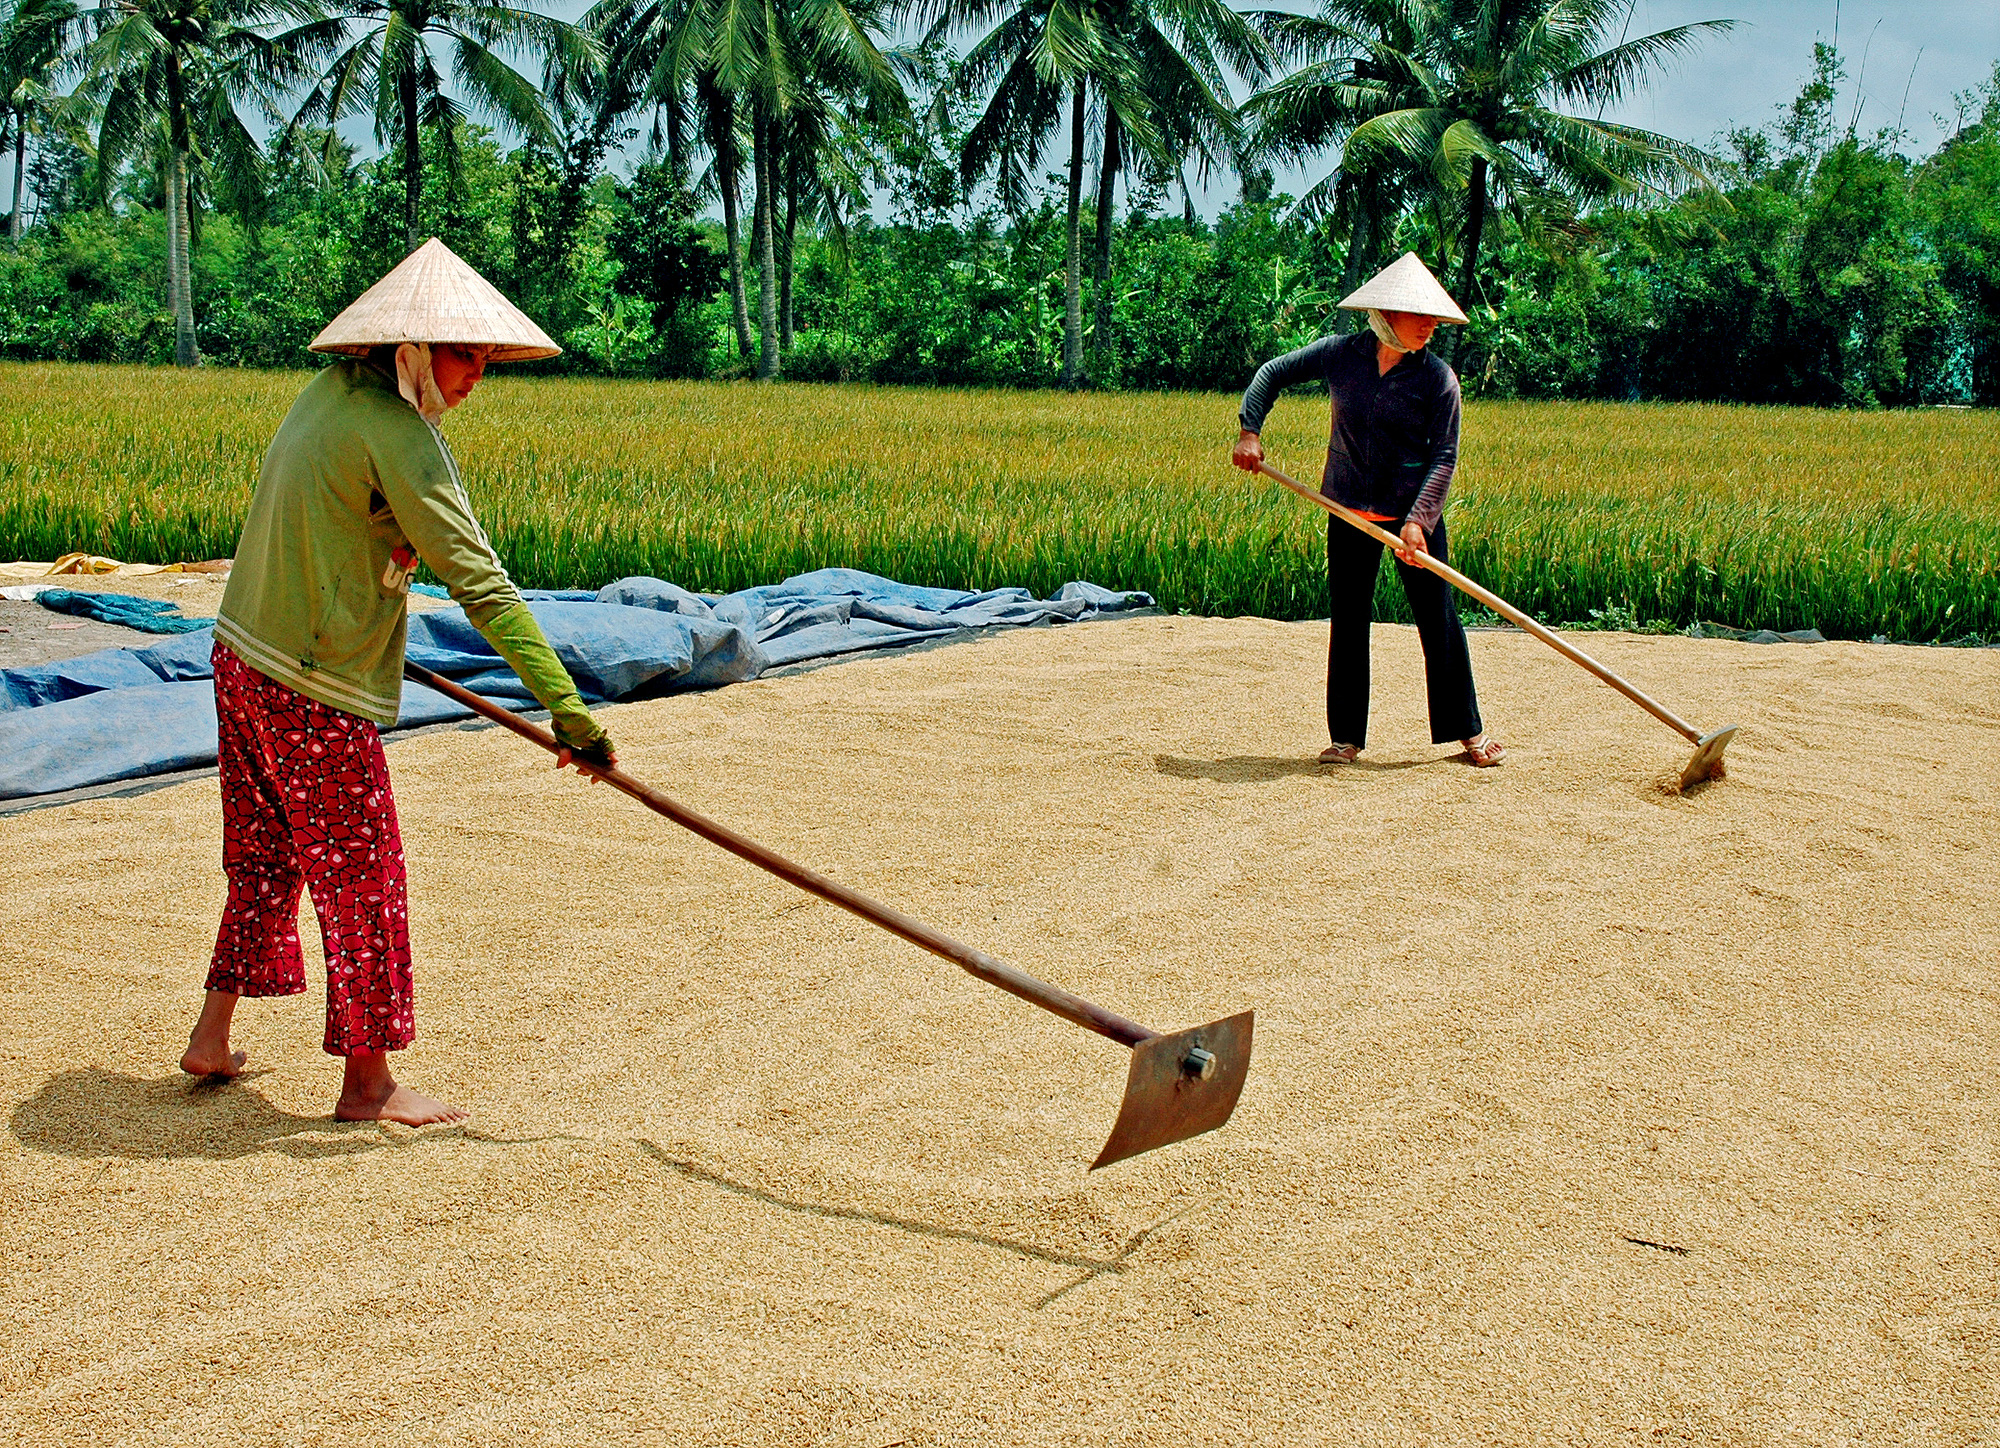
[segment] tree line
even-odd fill
[[[601,0],[576,24],[494,0],[0,0],[0,143],[13,160],[13,193],[0,260],[0,356],[300,365],[311,333],[426,234],[437,234],[517,297],[570,351],[551,367],[629,375],[743,375],[955,384],[1234,388],[1262,358],[1345,324],[1336,299],[1401,249],[1416,249],[1455,289],[1474,321],[1445,344],[1474,395],[1680,397],[1851,404],[1994,401],[2000,394],[2000,79],[1963,98],[1949,138],[1920,158],[1897,130],[1862,136],[1835,115],[1842,60],[1822,44],[1798,98],[1767,125],[1736,128],[1709,150],[1601,117],[1729,21],[1623,36],[1628,0],[1324,0],[1315,15],[1241,10],[1209,0]],[[1195,215],[1195,183],[1232,177],[1240,199],[1211,224]],[[1298,199],[1271,194],[1271,166],[1283,162],[1320,177]],[[366,159],[348,139],[364,123],[378,151]]]

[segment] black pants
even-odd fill
[[[1370,687],[1370,631],[1373,599],[1383,545],[1342,520],[1328,519],[1328,568],[1331,622],[1327,691],[1327,718],[1331,742],[1365,747]],[[1396,570],[1416,621],[1425,660],[1428,705],[1433,744],[1473,738],[1482,732],[1465,633],[1458,616],[1451,586],[1433,572],[1396,561]],[[1449,562],[1447,532],[1442,519],[1428,537],[1429,550],[1439,561]]]

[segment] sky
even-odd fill
[[[1606,117],[1704,145],[1733,125],[1764,125],[1798,93],[1810,71],[1812,44],[1818,39],[1838,40],[1849,75],[1834,113],[1843,125],[1858,112],[1857,126],[1863,135],[1899,124],[1911,134],[1908,151],[1926,154],[1956,127],[1954,95],[1984,83],[2000,58],[2000,0],[1642,0],[1635,0],[1628,29],[1633,37],[1703,20],[1735,19],[1735,29],[1705,38],[1693,56],[1658,74],[1649,90],[1605,112]],[[1236,197],[1234,181],[1218,181],[1197,197],[1198,207],[1208,214]],[[1279,173],[1278,188],[1296,195],[1326,173],[1323,168]]]
[[[1617,118],[1693,141],[1704,142],[1731,123],[1762,122],[1795,95],[1808,70],[1814,39],[1837,40],[1849,70],[1839,119],[1855,116],[1863,134],[1900,124],[1910,131],[1917,151],[1929,151],[1952,128],[1953,96],[1982,84],[2000,57],[2000,0],[1848,0],[1842,5],[1830,0],[1636,0],[1631,33],[1638,35],[1704,19],[1727,17],[1740,21],[1735,30],[1706,41],[1695,58],[1616,114]]]
[[[1954,96],[1984,83],[2000,59],[2000,0],[1663,0],[1633,0],[1628,29],[1632,37],[1707,19],[1730,18],[1739,22],[1733,30],[1706,38],[1694,55],[1657,76],[1650,87],[1605,115],[1703,145],[1734,124],[1764,125],[1796,95],[1808,74],[1814,39],[1837,40],[1849,71],[1835,114],[1843,124],[1851,117],[1863,135],[1899,125],[1910,134],[1906,149],[1920,155],[1933,149],[1956,126]],[[1196,188],[1197,207],[1210,218],[1239,194],[1236,179],[1224,175]],[[1278,190],[1298,195],[1326,172],[1320,167],[1279,172]],[[1243,8],[1315,9],[1314,0],[1235,0]],[[574,20],[587,8],[587,0],[551,0],[548,10]],[[366,121],[355,121],[342,128],[368,153],[373,150]],[[0,165],[0,175],[11,181],[11,153]],[[1056,166],[1061,159],[1051,153],[1044,165]]]

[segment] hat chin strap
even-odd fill
[[[436,427],[447,407],[434,378],[429,343],[406,343],[397,346],[395,357],[399,393],[431,426]]]
[[[1414,350],[1402,342],[1389,322],[1383,310],[1370,307],[1366,313],[1371,329],[1381,344],[1399,353],[1408,354]]]

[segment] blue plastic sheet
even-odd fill
[[[597,591],[524,591],[541,626],[582,692],[593,703],[723,686],[787,664],[946,637],[966,629],[1068,621],[1151,606],[1151,597],[1075,581],[1044,601],[1017,587],[973,593],[908,585],[853,570],[827,569],[728,595],[697,594],[656,578],[626,578]],[[145,648],[109,650],[55,663],[0,671],[0,800],[34,796],[214,763],[217,742],[209,659],[213,631],[203,628]],[[502,703],[533,702],[527,690],[459,609],[410,615],[408,658]],[[469,711],[428,689],[406,683],[398,728],[468,717]]]
[[[172,602],[123,594],[76,591],[47,587],[36,594],[36,602],[54,611],[118,625],[149,633],[173,635],[194,632],[213,625],[214,619],[185,616],[178,605]]]

